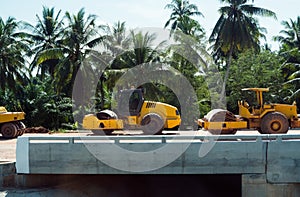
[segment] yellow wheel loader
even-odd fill
[[[12,138],[23,135],[25,126],[21,120],[25,119],[25,113],[23,112],[7,112],[6,108],[2,106],[0,106],[0,132],[4,138]]]
[[[267,88],[246,88],[241,91],[254,91],[256,94],[257,105],[250,106],[247,101],[243,100],[238,101],[239,115],[235,115],[228,111],[220,109],[213,110],[206,115],[203,119],[199,119],[198,122],[199,126],[209,131],[214,134],[233,134],[239,129],[255,129],[264,134],[272,134],[287,133],[289,128],[300,128],[300,119],[297,113],[297,107],[295,101],[292,105],[284,104],[270,104],[264,103],[263,98],[263,92],[267,92],[270,90]]]
[[[94,114],[89,114],[84,116],[82,125],[84,129],[88,129],[93,131],[96,133],[100,130],[108,134],[112,133],[115,130],[122,130],[127,129],[131,130],[140,129],[146,134],[161,134],[164,129],[178,129],[180,125],[181,121],[180,115],[178,109],[171,105],[165,103],[149,101],[145,101],[143,95],[143,89],[132,89],[130,90],[125,90],[121,91],[117,99],[117,109],[114,111],[108,110],[104,110]]]

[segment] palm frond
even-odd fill
[[[37,61],[36,63],[37,65],[41,64],[46,61],[56,59],[60,59],[64,58],[64,56],[62,50],[59,48],[51,48],[53,49],[48,49],[43,51],[39,53],[37,57]]]

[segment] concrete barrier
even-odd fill
[[[170,137],[148,136],[142,136],[138,137],[100,137],[87,137],[83,138],[77,137],[19,137],[17,143],[17,172],[24,174],[126,174],[135,173],[134,168],[138,165],[148,165],[150,170],[158,161],[154,156],[158,153],[155,151],[148,153],[149,157],[154,157],[144,162],[126,153],[122,154],[112,151],[112,145],[116,145],[125,149],[130,153],[133,151],[140,151],[155,150],[159,151],[162,146],[169,146],[165,153],[168,157],[181,147],[183,148],[188,147],[182,154],[177,157],[174,154],[174,161],[161,168],[147,171],[138,171],[144,174],[230,174],[257,173],[264,173],[266,160],[266,144],[262,140],[252,139],[245,137],[243,141],[238,141],[235,136],[235,141],[229,141],[229,136],[224,140],[213,137],[209,139],[202,137],[195,137],[190,141],[192,137],[176,137],[176,141]],[[199,157],[199,149],[211,140],[214,141],[213,148],[203,157]],[[113,167],[116,163],[121,163],[127,171],[123,171]],[[102,158],[109,158],[112,165],[107,165]],[[88,146],[92,146],[96,152],[91,152]],[[190,142],[188,145],[185,141]]]
[[[287,140],[281,140],[273,141],[268,143],[268,149],[267,153],[268,157],[267,164],[267,178],[268,182],[275,183],[300,183],[300,141],[292,139]]]
[[[174,140],[172,136],[142,136],[82,137],[19,137],[17,143],[17,157],[16,159],[17,173],[30,177],[33,176],[77,175],[118,174],[217,174],[240,175],[242,180],[242,196],[246,197],[251,196],[300,196],[300,136],[296,135],[272,135],[246,136],[229,135],[227,136],[178,136]],[[160,148],[167,145],[171,147],[165,153],[166,155],[175,154],[171,151],[182,147],[183,153],[177,157],[171,162],[163,167],[147,171],[130,171],[130,166],[143,165],[147,165],[151,166],[156,163],[155,156]],[[151,152],[149,156],[151,159],[146,162],[139,162],[138,158],[133,157],[128,154],[121,155],[116,153],[111,149],[114,145],[130,151]],[[213,145],[207,155],[199,155],[199,150],[206,143],[213,143]],[[128,170],[121,170],[114,167],[113,163],[122,163]],[[104,158],[110,158],[111,165],[101,160]],[[92,153],[89,147],[93,147],[96,152]]]

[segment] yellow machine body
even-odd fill
[[[101,129],[106,130],[114,129],[115,130],[123,129],[124,128],[123,123],[123,121],[118,119],[100,120],[93,114],[89,114],[85,116],[83,120],[83,127],[86,129],[97,130]]]
[[[170,105],[165,103],[148,101],[144,101],[141,109],[139,114],[136,116],[129,116],[124,120],[126,124],[132,125],[133,126],[137,126],[137,127],[141,125],[143,117],[144,117],[148,114],[152,114],[153,113],[159,115],[164,121],[164,128],[166,129],[170,129],[179,126],[181,122],[181,120],[180,116],[176,107]]]
[[[243,100],[238,101],[239,115],[231,115],[230,121],[224,116],[224,121],[218,121],[205,119],[199,119],[198,122],[199,126],[207,130],[214,131],[218,130],[225,134],[234,133],[239,129],[256,129],[262,133],[286,133],[289,128],[300,128],[300,120],[297,113],[297,107],[295,101],[292,105],[284,104],[269,104],[264,103],[263,98],[263,92],[267,92],[270,90],[267,88],[246,88],[242,91],[254,91],[256,94],[257,106],[250,106],[247,101]],[[216,116],[221,112],[217,111],[210,116]]]
[[[211,122],[205,121],[199,118],[198,123],[200,126],[201,127],[207,130],[215,131],[219,131],[230,132],[231,130],[246,129],[248,126],[247,121],[239,121],[233,122],[235,121],[219,122]]]
[[[181,121],[180,115],[179,114],[177,108],[167,104],[158,102],[153,102],[145,101],[141,110],[140,114],[137,116],[129,116],[124,119],[117,119],[99,120],[96,115],[92,114],[85,115],[83,121],[83,128],[88,129],[97,130],[101,129],[106,130],[112,130],[110,129],[117,130],[124,129],[124,124],[135,127],[139,127],[141,125],[142,119],[145,115],[152,113],[158,114],[160,116],[165,120],[164,128],[169,129],[175,128],[176,127],[180,125]]]
[[[4,123],[9,122],[21,120],[25,119],[25,113],[23,112],[7,112],[6,108],[2,106],[0,106],[0,123]]]
[[[13,138],[22,135],[24,132],[23,128],[25,128],[25,125],[20,121],[25,119],[25,113],[23,112],[8,112],[5,107],[1,106],[0,107],[0,132],[4,138]]]
[[[118,103],[118,109],[114,112],[109,110],[105,110],[95,114],[90,114],[86,115],[83,119],[83,129],[110,131],[114,130],[131,129],[143,129],[144,124],[149,124],[150,119],[156,119],[152,122],[162,124],[160,127],[158,124],[158,134],[163,129],[171,129],[180,127],[181,120],[180,115],[177,108],[171,105],[162,102],[144,101],[142,93],[138,90],[130,91],[125,93],[129,95],[130,99],[121,97]],[[154,124],[154,129],[156,129]]]

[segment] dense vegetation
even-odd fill
[[[222,0],[224,6],[219,9],[220,17],[211,34],[207,37],[205,30],[197,20],[203,16],[195,4],[190,4],[188,0],[172,0],[165,8],[166,12],[170,12],[170,18],[166,20],[164,28],[170,28],[170,36],[178,43],[170,47],[166,47],[164,41],[156,44],[157,35],[151,33],[127,29],[125,22],[116,22],[113,26],[99,25],[96,15],[86,14],[84,8],[75,14],[67,12],[64,14],[53,8],[43,7],[42,14],[37,16],[37,24],[31,24],[19,21],[12,17],[6,19],[0,18],[0,104],[5,106],[12,111],[23,110],[26,114],[26,126],[43,126],[50,129],[69,128],[75,128],[74,116],[80,118],[88,112],[114,107],[113,91],[116,85],[116,81],[129,69],[139,65],[148,66],[160,64],[177,70],[188,79],[198,97],[187,101],[191,107],[199,108],[201,114],[191,114],[191,117],[203,116],[213,107],[212,102],[221,102],[226,100],[228,110],[237,113],[237,100],[245,96],[240,90],[245,87],[270,87],[270,92],[266,98],[269,102],[292,103],[295,99],[300,105],[300,17],[282,22],[282,31],[273,39],[280,43],[280,51],[272,51],[267,45],[261,46],[260,40],[264,38],[265,29],[259,25],[259,17],[269,17],[276,18],[276,13],[264,8],[256,7],[253,1],[245,0]],[[75,78],[79,76],[93,81],[96,88],[94,96],[86,99],[93,100],[93,105],[73,111],[74,104],[72,94]],[[147,88],[146,98],[165,102],[177,106],[180,110],[180,105],[174,93],[160,81],[154,81],[143,85]],[[205,59],[207,55],[211,56],[223,78],[223,82],[217,90],[207,84],[207,79],[212,80],[214,75],[205,64]],[[92,74],[101,70],[100,78],[93,78]],[[134,79],[128,87],[138,85]],[[221,96],[214,98],[214,92],[220,92]],[[178,76],[178,85],[180,88],[180,80]],[[199,50],[203,54],[196,54]],[[85,87],[81,93],[84,95]]]

